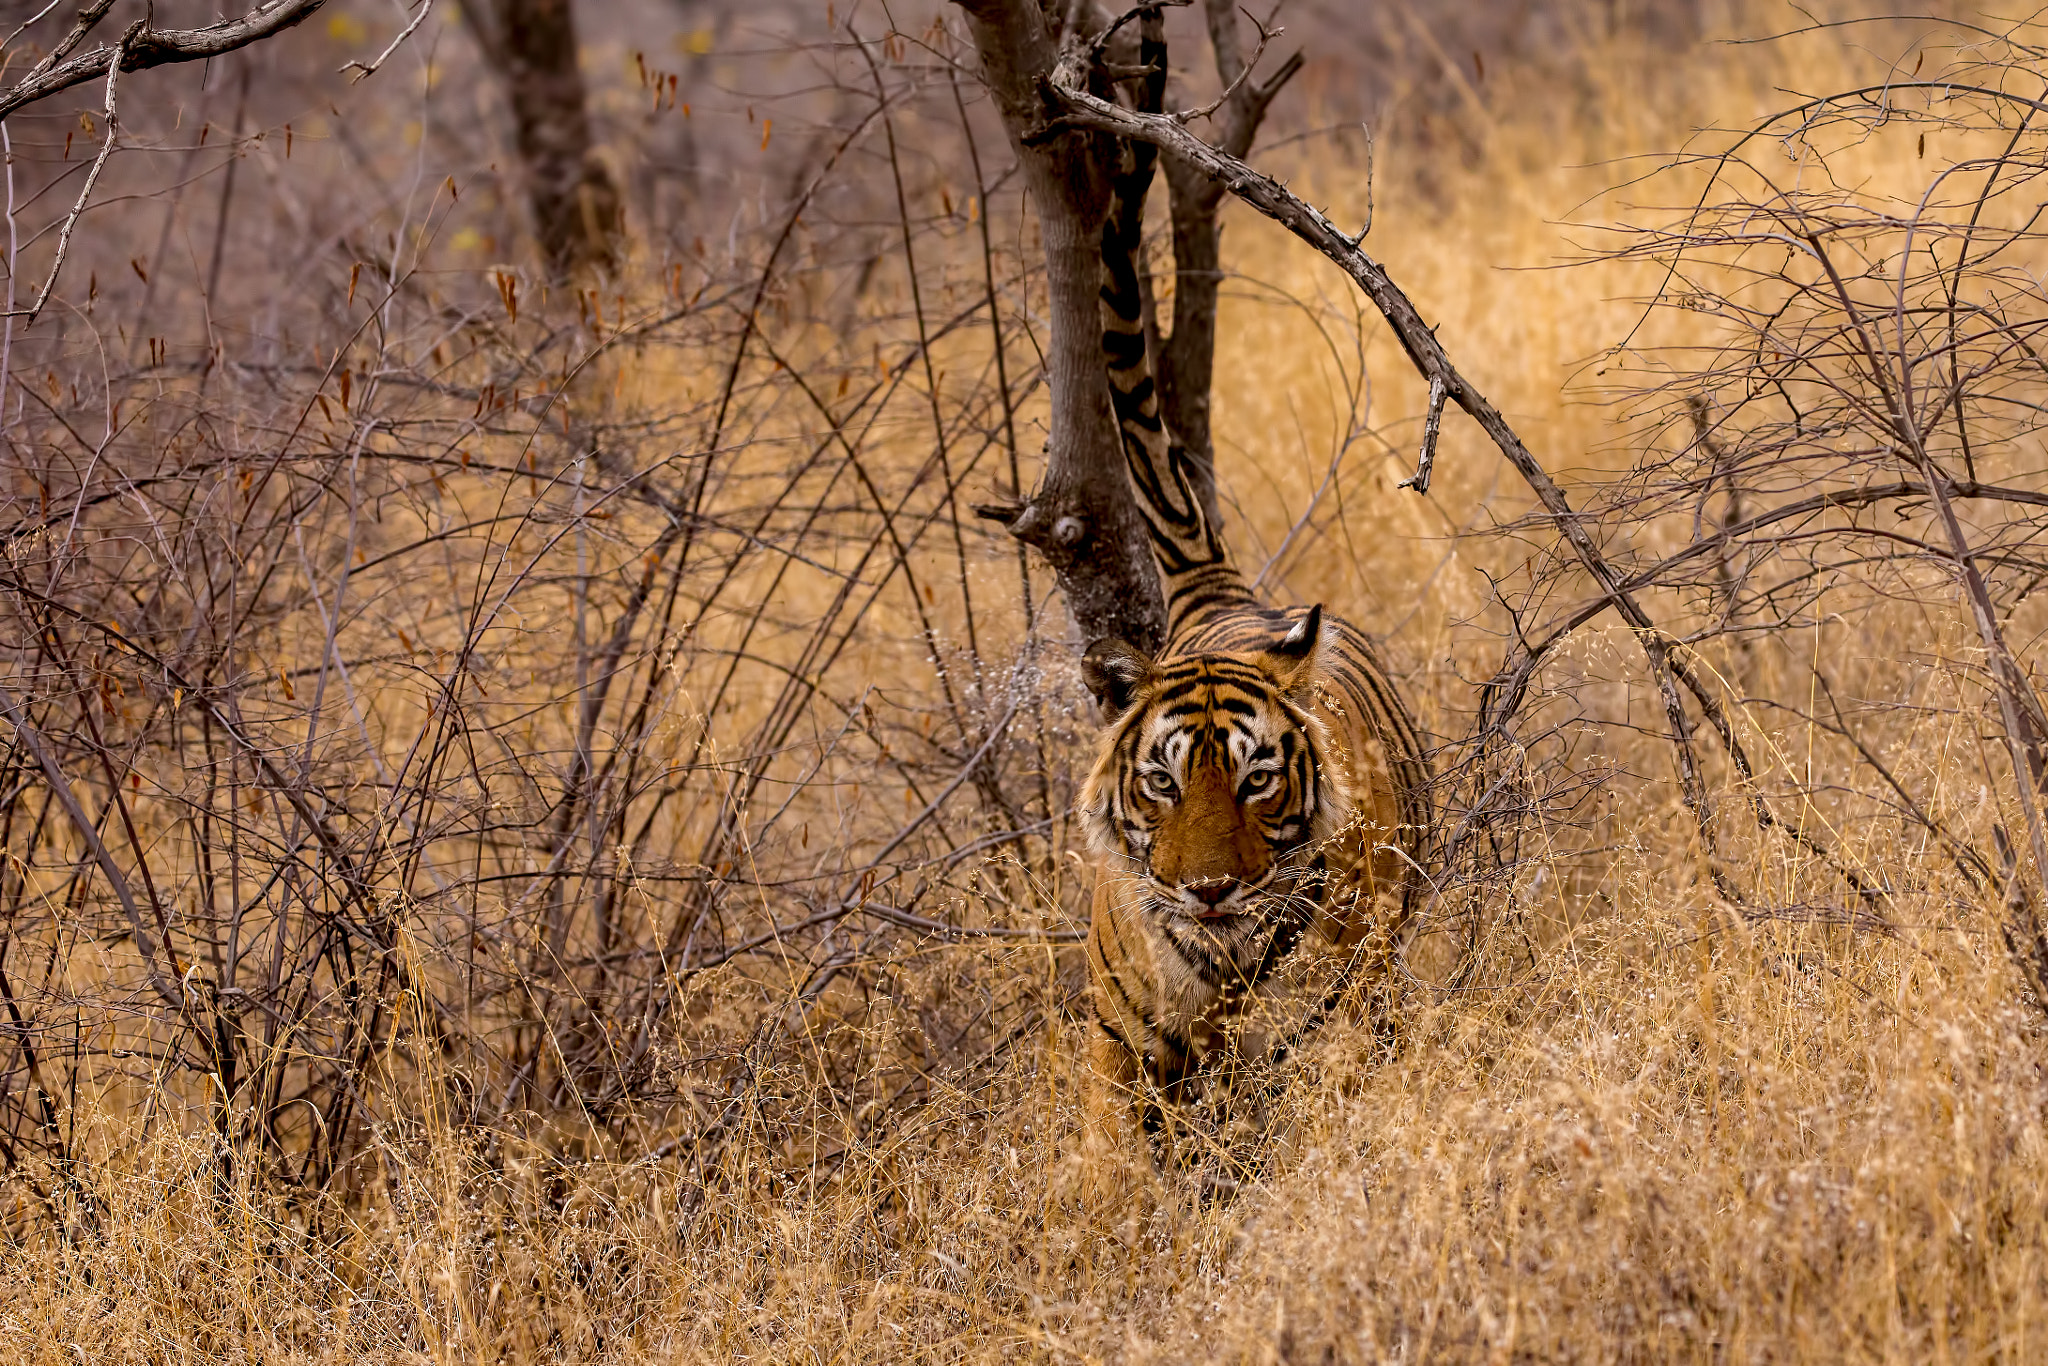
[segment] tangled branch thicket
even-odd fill
[[[1668,178],[1704,170],[1694,203],[1669,221],[1621,229],[1620,257],[1654,260],[1665,275],[1653,305],[1713,319],[1705,347],[1627,348],[1609,362],[1647,380],[1645,410],[1663,428],[1628,472],[1599,489],[1591,510],[1606,524],[1651,528],[1628,564],[1629,584],[1683,604],[1682,645],[1712,662],[1720,696],[1746,714],[1748,740],[1723,727],[1740,799],[1764,832],[1797,832],[1765,860],[1799,849],[1790,873],[1821,872],[1851,897],[1826,913],[1881,927],[1931,893],[2006,904],[2006,937],[2039,1000],[2044,946],[2037,904],[2044,847],[2039,806],[2047,725],[2029,661],[2040,630],[2034,594],[2048,568],[2042,543],[2039,233],[2040,103],[2022,75],[2042,54],[2016,38],[1974,33],[1942,70],[1803,101],[1713,152],[1678,160]],[[1782,725],[1786,717],[1811,739],[1805,770],[1771,782],[1743,752]],[[1872,839],[1919,848],[1926,867],[1874,853]],[[1523,654],[1538,659],[1560,636],[1550,634]],[[1784,876],[1767,861],[1755,869],[1760,882]],[[1797,901],[1812,885],[1769,893]]]
[[[69,1222],[65,1175],[83,1155],[62,1113],[82,1071],[102,1096],[211,1114],[220,1170],[312,1195],[351,1188],[372,1127],[425,1104],[459,1127],[558,1126],[566,1141],[677,1153],[713,1182],[734,1136],[774,1128],[781,1163],[826,1163],[857,1136],[812,1114],[895,1116],[954,1058],[986,1068],[1064,996],[1042,969],[998,991],[967,990],[977,961],[1072,937],[1058,861],[1066,780],[1053,761],[1072,705],[1046,685],[1030,572],[959,516],[962,489],[1016,479],[1017,412],[1036,382],[1015,311],[991,306],[1029,289],[1014,252],[997,253],[981,187],[935,221],[898,199],[901,256],[846,269],[831,215],[888,204],[840,187],[854,166],[909,176],[886,142],[914,91],[899,74],[815,160],[753,265],[727,276],[681,260],[637,293],[546,290],[510,271],[440,281],[422,262],[459,192],[446,186],[384,259],[351,264],[326,303],[347,341],[281,364],[107,374],[104,430],[82,433],[58,375],[16,377],[8,683],[9,999],[18,1013],[7,1141],[26,1182]],[[930,939],[977,946],[925,974]],[[58,999],[96,1022],[75,1034],[49,1014]]]
[[[1314,119],[1340,81],[1312,54],[1289,128],[1250,159],[1360,222],[1377,176],[1373,251],[1543,460],[1590,550],[1453,414],[1428,501],[1404,489],[1430,400],[1409,358],[1327,263],[1246,215],[1228,237],[1213,439],[1230,536],[1274,600],[1320,601],[1381,633],[1439,750],[1441,832],[1396,1045],[1335,1020],[1287,1092],[1264,1180],[1211,1204],[1130,1154],[1127,1203],[1103,1218],[1079,1205],[1075,1062],[1087,876],[1068,813],[1093,732],[1053,577],[970,505],[1023,500],[1043,463],[1045,282],[1029,212],[952,12],[913,34],[837,13],[757,110],[721,59],[731,20],[680,34],[681,76],[636,47],[603,125],[612,155],[665,176],[616,175],[631,226],[615,278],[566,282],[511,258],[520,197],[463,111],[490,89],[429,20],[361,88],[411,93],[322,115],[214,74],[182,124],[123,76],[120,145],[45,315],[0,336],[0,1156],[7,1196],[0,1339],[28,1359],[901,1356],[1770,1359],[1802,1353],[2028,1358],[2048,1284],[2040,1089],[2043,713],[2033,679],[2048,502],[2040,461],[2043,109],[2032,35],[1902,20],[1906,63],[1865,83],[1838,29],[1715,54],[1590,27],[1556,58],[1454,63],[1423,21],[1377,35],[1435,74],[1366,139]],[[69,109],[11,117],[10,266],[40,283],[98,128]],[[1844,90],[1691,145],[1614,193],[1615,157],[1762,97],[1790,71],[1842,73]],[[1566,138],[1587,200],[1576,271],[1495,273],[1542,256]],[[1686,61],[1685,106],[1657,77]]]

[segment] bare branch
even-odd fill
[[[62,3],[62,0],[51,0],[41,9],[23,21],[0,42],[0,52],[11,46],[15,40],[30,27],[45,17]]]
[[[359,81],[373,75],[396,50],[411,37],[432,11],[434,0],[423,0],[418,12],[411,21],[376,58],[367,64],[356,61],[348,62],[338,69],[339,73],[357,72],[352,81]]]
[[[29,73],[26,79],[31,80],[48,72],[67,57],[111,9],[114,0],[94,0],[94,2],[81,9],[72,28]]]
[[[121,66],[113,61],[107,68],[103,114],[106,127],[104,141],[89,169],[76,201],[63,223],[50,272],[34,304],[26,310],[9,310],[5,317],[24,316],[30,327],[46,305],[66,259],[72,235],[104,167],[114,148],[118,134],[118,120],[116,108],[116,85]],[[145,21],[137,19],[114,50],[118,54],[124,52],[143,29]]]
[[[1170,117],[1183,124],[1199,118],[1206,118],[1234,98],[1249,78],[1272,40],[1285,32],[1284,28],[1269,28],[1248,11],[1243,11],[1259,30],[1259,41],[1250,59],[1232,76],[1228,77],[1223,91],[1213,100],[1202,106],[1173,113]],[[1302,63],[1301,53],[1296,52],[1270,84],[1271,88],[1258,103],[1263,106]]]
[[[1304,55],[1299,50],[1285,59],[1272,76],[1257,84],[1245,84],[1246,77],[1256,66],[1268,40],[1265,25],[1229,0],[1205,0],[1206,18],[1219,76],[1228,88],[1224,102],[1228,111],[1220,146],[1238,158],[1248,154],[1271,103],[1304,64]],[[1245,13],[1261,31],[1261,43],[1249,62],[1244,59],[1238,36],[1236,13]]]
[[[0,715],[6,716],[20,740],[40,766],[51,789],[92,854],[119,901],[129,923],[131,933],[158,994],[168,1004],[177,1005],[181,999],[180,992],[159,965],[156,946],[128,880],[109,851],[45,740],[4,685],[0,685]]]
[[[121,70],[132,71],[217,57],[263,40],[298,24],[322,7],[326,0],[275,0],[236,19],[201,28],[158,31],[144,26],[134,37],[114,47],[103,47],[79,56],[45,63],[0,97],[0,120],[8,117],[21,108],[78,85],[105,76],[119,52]],[[113,0],[98,0],[50,57],[58,59],[89,32],[88,14],[95,24],[111,6]]]

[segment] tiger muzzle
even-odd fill
[[[1192,898],[1194,905],[1187,908],[1197,920],[1213,920],[1236,913],[1237,894],[1245,884],[1233,877],[1219,877],[1183,884],[1180,889],[1183,894],[1185,907],[1187,898]]]

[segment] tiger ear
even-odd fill
[[[1081,669],[1084,682],[1104,712],[1106,721],[1114,722],[1129,709],[1151,672],[1152,658],[1119,638],[1106,638],[1092,643],[1083,657]]]
[[[1302,695],[1319,672],[1323,647],[1322,606],[1314,606],[1277,642],[1265,651],[1266,667],[1283,690],[1291,696]]]

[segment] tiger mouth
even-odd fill
[[[1225,903],[1190,910],[1184,897],[1176,895],[1166,906],[1170,912],[1196,922],[1208,924],[1261,919],[1270,909],[1271,897],[1261,889],[1247,889],[1242,893],[1231,896]]]
[[[1210,923],[1231,920],[1248,913],[1244,910],[1221,908],[1215,908],[1209,910],[1191,913],[1191,918],[1199,922]]]
[[[1156,913],[1170,919],[1175,918],[1207,924],[1213,924],[1255,917],[1260,913],[1260,897],[1234,899],[1230,905],[1206,906],[1199,910],[1189,910],[1186,901],[1176,890],[1156,896],[1153,903]]]

